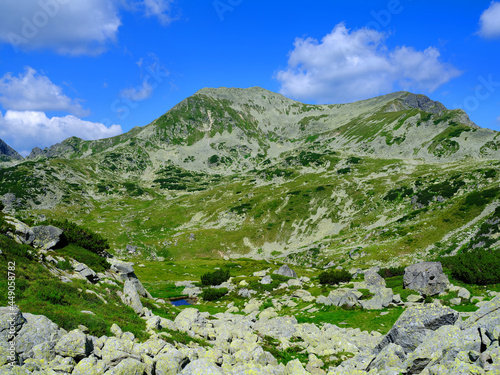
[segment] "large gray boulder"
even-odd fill
[[[361,305],[364,309],[371,310],[379,310],[385,307],[389,306],[393,299],[393,292],[391,288],[385,288],[385,287],[377,290],[375,294],[371,299],[365,300],[360,301]]]
[[[34,238],[32,243],[33,247],[38,248],[44,250],[48,250],[53,248],[57,246],[61,242],[63,231],[62,229],[50,225],[48,226],[36,226],[32,228],[34,234]]]
[[[189,363],[183,370],[180,374],[183,375],[222,375],[224,374],[221,368],[206,359],[198,359]]]
[[[364,274],[364,280],[367,285],[370,289],[381,288],[386,286],[386,283],[384,279],[373,269],[368,269]]]
[[[431,296],[436,295],[444,291],[449,286],[449,281],[447,277],[443,272],[442,266],[440,262],[422,262],[406,267],[403,280],[404,288],[417,291],[425,296]]]
[[[89,356],[93,349],[93,344],[91,340],[80,330],[76,329],[76,330],[71,331],[62,337],[56,344],[55,349],[56,354],[60,355],[64,357],[69,357],[74,358],[77,362]]]
[[[143,306],[138,293],[133,282],[127,279],[124,284],[124,291],[123,289],[124,300],[123,302],[132,307],[135,312],[140,315],[144,314]]]
[[[274,271],[273,274],[276,274],[292,278],[297,278],[297,276],[296,272],[289,268],[289,266],[285,264],[286,265],[281,266],[279,269]]]
[[[404,311],[387,334],[374,349],[374,353],[377,354],[386,346],[392,342],[402,347],[406,353],[414,351],[424,340],[430,333],[445,325],[453,325],[458,320],[459,313],[447,307],[439,307],[431,305],[424,305],[411,307]]]
[[[29,226],[22,222],[12,217],[6,217],[6,222],[14,227],[14,232],[8,232],[6,235],[13,239],[17,242],[23,244],[31,245],[35,237],[33,230]]]
[[[82,263],[77,263],[74,267],[75,272],[76,272],[81,276],[85,278],[92,283],[97,283],[100,279],[96,273],[86,265]]]
[[[22,360],[31,356],[31,351],[34,346],[47,342],[56,341],[62,336],[62,334],[58,326],[45,316],[41,315],[34,315],[27,313],[23,313],[22,315],[26,321],[16,336],[15,343],[16,351]]]

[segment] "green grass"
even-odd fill
[[[130,331],[140,339],[146,339],[145,324],[130,307],[124,305],[116,294],[116,287],[108,286],[109,293],[99,287],[80,280],[74,280],[70,283],[62,283],[56,278],[31,255],[35,251],[24,245],[20,245],[0,234],[0,247],[3,253],[0,257],[0,268],[6,270],[11,263],[15,261],[15,302],[23,312],[27,312],[37,315],[44,315],[66,330],[76,329],[80,323],[88,327],[90,333],[97,336],[106,335],[111,335],[109,329],[113,322],[117,324],[125,331]],[[87,288],[103,295],[109,304],[103,304],[101,300],[94,295],[84,292]],[[1,293],[0,298],[0,306],[7,306],[9,301],[6,293]],[[7,278],[0,278],[0,285],[1,290],[7,290]],[[82,311],[94,311],[95,316],[82,313]]]

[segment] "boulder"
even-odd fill
[[[71,331],[62,337],[56,344],[55,349],[56,354],[60,355],[64,357],[69,357],[73,358],[77,361],[81,360],[89,355],[93,350],[93,345],[92,341],[88,338],[86,334],[77,329],[72,331]]]
[[[123,297],[124,295],[123,302],[133,308],[136,313],[143,316],[143,306],[134,284],[130,280],[126,280],[124,284]]]
[[[14,227],[14,232],[8,232],[7,235],[12,238],[18,243],[31,245],[35,237],[33,230],[29,226],[18,220],[14,218],[10,217],[6,217],[6,222]]]
[[[406,353],[414,351],[416,347],[422,343],[428,334],[436,330],[440,327],[446,325],[453,325],[458,320],[459,313],[447,307],[439,307],[431,305],[423,305],[410,307],[405,310],[395,323],[391,329],[375,348],[373,353],[378,354],[386,346],[392,342],[402,347]]]
[[[315,300],[315,296],[314,298],[309,291],[301,289],[299,289],[292,292],[292,297],[298,298],[305,302],[310,302]]]
[[[175,318],[174,322],[179,331],[182,331],[186,332],[190,330],[194,324],[201,324],[205,322],[205,318],[200,313],[198,309],[192,308],[186,308],[179,313]]]
[[[442,266],[440,262],[422,262],[406,267],[403,280],[405,288],[417,291],[425,296],[431,296],[436,295],[444,291],[449,286],[449,281],[447,277],[443,272]]]
[[[260,320],[255,324],[254,329],[264,335],[272,336],[278,340],[282,338],[291,338],[296,331],[295,325],[298,323],[294,316],[282,316],[264,320]]]
[[[41,315],[34,315],[27,313],[23,313],[22,316],[26,321],[19,331],[15,341],[16,351],[22,359],[28,358],[33,347],[43,343],[58,340],[62,335],[58,326],[45,316]]]
[[[364,280],[367,285],[368,285],[369,289],[376,288],[381,288],[386,286],[386,283],[384,279],[373,269],[368,269],[364,274]]]
[[[78,264],[74,265],[74,269],[78,274],[92,283],[96,283],[101,280],[100,279],[96,273],[91,269],[89,267],[82,263],[76,263]]]
[[[104,373],[106,375],[143,375],[146,368],[145,364],[136,359],[130,358],[126,358],[121,361],[117,366],[109,370]]]
[[[382,349],[378,354],[370,363],[367,368],[367,372],[368,371],[375,369],[380,371],[389,368],[403,368],[405,367],[404,363],[406,359],[406,354],[402,347],[394,343],[390,343]],[[398,374],[401,372],[397,372]]]
[[[260,281],[261,284],[267,285],[272,283],[272,279],[271,276],[267,275],[263,277]]]
[[[251,298],[252,294],[255,294],[256,292],[257,291],[246,289],[248,288],[243,288],[239,290],[238,291],[238,295],[245,298]]]
[[[44,250],[48,250],[53,248],[57,246],[61,242],[63,231],[62,229],[50,225],[48,226],[36,226],[32,228],[34,238],[32,243],[33,247],[38,248]]]
[[[392,301],[393,297],[393,292],[391,288],[387,288],[383,287],[385,288],[378,289],[375,294],[371,299],[367,300],[361,300],[360,303],[364,309],[373,310],[378,310],[384,307],[388,307]]]
[[[101,375],[106,371],[107,367],[103,361],[99,361],[96,357],[92,356],[80,361],[75,367],[71,375]]]
[[[284,265],[279,268],[279,269],[274,271],[273,274],[276,274],[292,278],[297,278],[297,276],[296,272],[291,269],[290,269],[288,265],[284,264]]]
[[[220,367],[219,367],[213,363],[206,359],[198,359],[189,363],[183,370],[180,374],[183,375],[222,375],[224,374]]]
[[[115,272],[123,279],[121,280],[125,280],[129,279],[129,275],[134,273],[133,263],[121,261],[113,258],[107,258],[108,263],[112,264],[111,265],[110,270]]]

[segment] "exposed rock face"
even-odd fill
[[[8,236],[12,238],[17,242],[23,244],[32,244],[35,237],[33,230],[27,225],[20,221],[12,217],[7,217],[6,219],[7,223],[13,225],[15,229],[14,232],[7,233]]]
[[[285,264],[285,265],[282,266],[277,270],[272,273],[284,276],[293,278],[297,278],[297,276],[296,272],[289,268],[289,266]]]
[[[411,307],[403,312],[387,335],[381,341],[375,348],[375,353],[379,353],[384,347],[391,343],[401,346],[406,353],[411,352],[419,345],[423,342],[427,335],[436,330],[440,327],[446,325],[452,325],[458,320],[458,313],[447,307],[440,307],[426,305],[417,307]]]
[[[403,281],[404,283],[404,288],[415,290],[425,296],[431,296],[436,295],[444,291],[449,286],[449,281],[447,277],[443,272],[442,266],[440,262],[422,262],[406,267]]]
[[[45,250],[51,249],[55,247],[59,244],[62,239],[63,230],[59,228],[50,225],[48,226],[36,226],[32,228],[34,234],[34,238],[32,243],[33,247],[38,248]]]
[[[0,157],[3,155],[15,160],[22,160],[23,158],[20,154],[8,145],[2,140],[0,138]]]

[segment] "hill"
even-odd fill
[[[310,265],[343,264],[361,266],[404,263],[473,248],[499,248],[497,213],[500,157],[498,132],[477,127],[462,110],[448,110],[441,104],[421,95],[401,92],[349,104],[335,105],[310,105],[297,102],[260,88],[221,88],[202,90],[184,100],[150,124],[113,138],[89,142],[74,137],[44,150],[35,149],[25,161],[0,167],[0,195],[5,206],[20,217],[36,221],[40,215],[70,219],[86,226],[110,239],[111,253],[143,259],[189,259],[196,257],[274,259]],[[127,254],[126,245],[137,246],[137,251]]]

